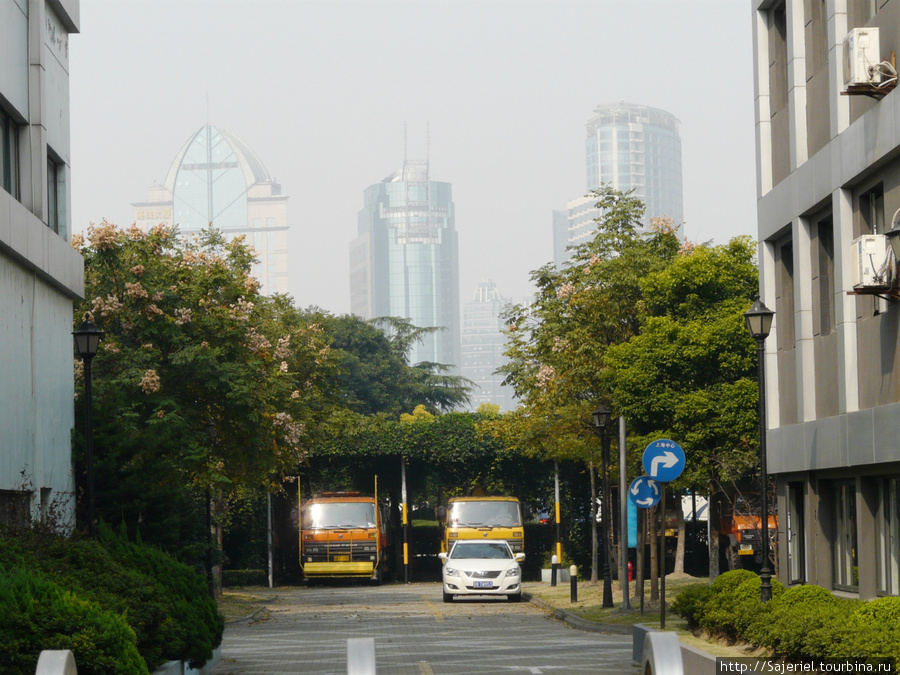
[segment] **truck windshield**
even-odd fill
[[[452,502],[449,514],[449,523],[451,527],[517,527],[521,525],[521,520],[518,502],[482,501]]]
[[[343,503],[326,503],[312,504],[305,509],[303,517],[303,529],[309,529],[375,528],[376,524],[375,517],[375,505],[371,503],[359,502],[345,502]]]

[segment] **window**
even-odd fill
[[[31,519],[30,510],[32,497],[31,492],[6,490],[0,490],[0,523],[17,527],[23,527],[29,524]]]
[[[785,3],[781,2],[771,9],[769,15],[768,41],[769,45],[769,77],[770,99],[770,111],[771,117],[787,106],[788,83],[787,78],[788,73],[787,62],[787,32]]]
[[[66,196],[65,183],[65,164],[52,154],[48,147],[47,172],[47,187],[48,195],[46,223],[51,230],[59,234],[65,231],[65,200]]]
[[[858,560],[857,537],[856,500],[855,482],[850,481],[834,483],[833,521],[834,525],[833,553],[834,573],[834,588],[843,590],[858,591]]]
[[[877,591],[882,594],[900,595],[900,478],[890,478],[880,482],[878,489],[878,507],[876,536],[877,558]]]
[[[886,233],[885,220],[884,193],[882,184],[878,184],[871,189],[861,194],[859,198],[858,211],[860,235],[877,234],[882,235]],[[874,296],[874,314],[878,315],[887,311],[888,300],[879,296]]]
[[[805,538],[804,515],[804,495],[802,483],[789,483],[787,497],[786,528],[788,568],[788,579],[790,583],[801,583],[805,581]]]
[[[792,241],[789,239],[782,244],[776,247],[776,314],[779,318],[777,335],[778,349],[783,351],[794,349],[794,317],[793,280],[794,274]]]
[[[0,187],[8,192],[16,199],[20,199],[18,172],[18,131],[16,123],[0,109]]]
[[[860,234],[885,234],[884,201],[883,185],[879,184],[866,192],[861,194],[859,200]]]
[[[813,261],[814,280],[818,296],[817,313],[814,317],[814,332],[819,335],[828,335],[833,331],[834,325],[834,246],[833,223],[832,217],[828,216],[817,223],[815,227],[815,240],[814,253],[817,259]]]

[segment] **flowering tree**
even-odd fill
[[[249,274],[254,252],[239,238],[229,242],[215,229],[187,239],[170,227],[158,226],[145,233],[135,226],[123,231],[105,221],[88,229],[87,239],[73,238],[73,246],[84,255],[86,298],[76,310],[75,324],[87,317],[106,333],[95,361],[94,402],[97,502],[101,515],[140,528],[143,538],[177,549],[204,538],[203,507],[209,494],[218,502],[242,488],[268,485],[296,469],[314,441],[313,434],[328,402],[327,383],[333,361],[321,326],[291,307],[288,299],[260,297],[258,281]]]

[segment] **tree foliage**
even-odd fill
[[[181,237],[174,228],[159,226],[146,233],[135,227],[125,231],[105,222],[89,228],[86,241],[73,241],[85,258],[85,300],[76,310],[76,326],[85,315],[106,333],[93,365],[93,383],[96,468],[99,512],[115,522],[123,519],[133,528],[140,523],[152,540],[176,547],[197,536],[197,523],[187,516],[198,512],[197,494],[208,489],[226,493],[235,485],[265,485],[281,474],[291,473],[313,445],[318,422],[327,415],[329,379],[335,365],[322,326],[292,308],[286,298],[259,296],[259,284],[249,273],[254,253],[240,238],[227,242],[220,232],[211,229],[191,238]]]

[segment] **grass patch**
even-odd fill
[[[217,602],[220,613],[225,617],[226,621],[233,621],[247,617],[262,609],[273,604],[277,597],[271,594],[270,589],[263,587],[243,587],[241,588],[227,588],[223,590],[222,596]]]

